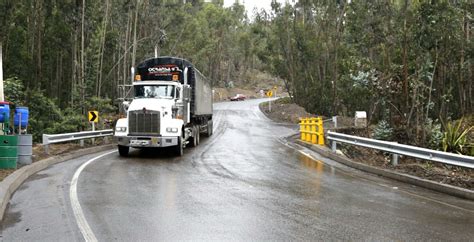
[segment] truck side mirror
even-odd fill
[[[184,93],[183,100],[186,101],[190,101],[191,95],[191,87],[189,85],[185,85],[184,87],[184,91],[183,95]]]
[[[123,101],[123,103],[122,103],[125,110],[126,111],[127,111],[130,105],[130,102],[128,101]]]

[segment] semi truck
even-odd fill
[[[188,146],[197,146],[200,142],[200,135],[211,136],[213,132],[213,122],[212,117],[213,113],[212,92],[211,82],[200,73],[191,62],[181,58],[173,57],[159,57],[146,60],[132,69],[132,81],[131,90],[132,98],[122,102],[127,116],[116,121],[114,136],[118,145],[118,151],[121,156],[128,156],[130,147],[135,148],[171,147],[178,156],[183,155],[183,149]]]

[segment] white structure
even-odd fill
[[[3,71],[2,54],[2,44],[0,41],[0,101],[4,101],[4,94],[3,77]]]
[[[355,127],[366,127],[367,125],[367,113],[364,111],[356,111],[355,116],[355,124],[354,122]]]

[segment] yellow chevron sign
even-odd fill
[[[98,123],[99,117],[98,111],[89,111],[88,114],[88,118],[89,122],[93,122]]]

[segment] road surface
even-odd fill
[[[6,241],[44,240],[49,241],[95,241],[124,240],[128,241],[223,240],[253,241],[294,240],[453,240],[468,241],[474,239],[474,203],[431,191],[364,173],[322,158],[304,148],[286,142],[283,137],[295,133],[294,127],[275,123],[267,119],[258,109],[259,100],[215,104],[215,129],[212,138],[202,138],[199,147],[187,148],[183,157],[175,157],[168,150],[133,150],[128,158],[120,157],[115,150],[86,156],[50,167],[27,180],[14,195],[1,225],[1,238]]]

